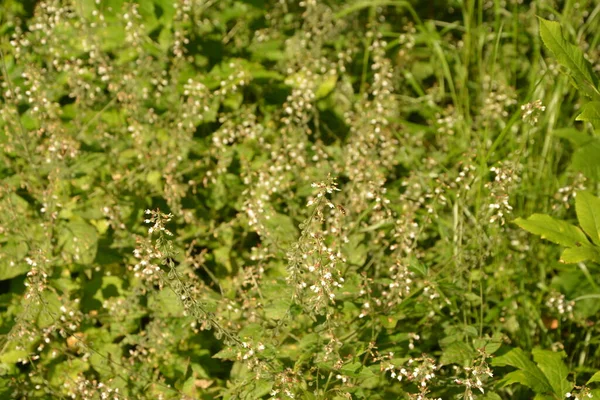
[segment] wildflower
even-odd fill
[[[531,124],[533,126],[537,124],[540,115],[547,107],[543,106],[541,100],[538,99],[533,102],[522,105],[521,108],[523,112],[522,118],[524,122]]]

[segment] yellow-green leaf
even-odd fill
[[[595,244],[600,245],[600,199],[593,195],[585,191],[577,192],[576,201],[576,211],[579,223],[582,228]]]
[[[555,219],[548,215],[542,214],[534,214],[527,219],[518,218],[514,222],[519,226],[529,232],[540,236],[557,244],[569,247],[575,247],[589,242],[586,236],[579,228],[564,221]]]
[[[578,247],[571,247],[564,250],[561,256],[561,262],[570,264],[571,263],[577,263],[589,260],[596,262],[600,262],[600,254],[597,248],[590,245]]]
[[[600,127],[600,101],[593,101],[587,103],[582,106],[580,114],[577,116],[576,120],[581,121],[585,121],[589,122],[597,128]]]
[[[568,42],[563,35],[562,29],[559,23],[539,18],[540,24],[540,33],[542,40],[548,49],[552,52],[559,63],[568,69],[576,84],[583,93],[591,97],[600,99],[600,93],[598,89],[598,79],[593,70],[591,63],[585,59],[582,51],[576,46]]]

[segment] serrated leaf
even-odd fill
[[[576,118],[576,120],[581,121],[586,121],[591,123],[596,128],[600,127],[600,101],[593,101],[587,103],[583,105],[580,114]]]
[[[565,354],[557,353],[549,350],[535,349],[532,352],[533,357],[539,368],[544,374],[552,387],[554,394],[560,398],[562,398],[566,392],[570,392],[574,385],[566,379],[570,371],[569,370],[562,360]]]
[[[468,361],[473,359],[474,351],[471,346],[461,341],[456,341],[446,346],[442,346],[443,350],[442,354],[439,361],[441,365],[457,364],[465,366]]]
[[[579,224],[587,235],[591,238],[593,243],[600,245],[600,199],[589,193],[589,192],[582,191],[577,193],[576,200],[576,211]]]
[[[559,23],[539,18],[540,24],[540,33],[542,40],[548,49],[552,52],[559,63],[568,69],[580,90],[590,97],[600,98],[600,94],[598,90],[598,79],[595,75],[591,63],[585,59],[582,51],[576,46],[568,42],[563,35],[562,29]]]
[[[493,359],[492,366],[511,366],[519,369],[506,375],[503,381],[505,385],[514,383],[518,383],[526,386],[538,393],[543,393],[552,392],[553,389],[545,375],[527,356],[520,348],[515,348],[506,353]]]
[[[493,354],[501,347],[502,343],[502,334],[495,334],[491,337],[479,338],[473,339],[473,345],[475,349],[482,349],[488,354]]]
[[[600,253],[598,249],[590,245],[578,247],[572,247],[565,249],[561,255],[560,261],[564,263],[570,264],[582,262],[589,260],[596,262],[600,262]]]
[[[519,226],[529,232],[540,236],[544,239],[549,240],[554,243],[569,247],[577,246],[589,242],[584,233],[577,227],[564,221],[555,219],[548,215],[542,214],[534,214],[527,219],[517,218],[514,222]]]

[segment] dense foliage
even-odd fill
[[[600,201],[597,197],[600,172],[600,116],[600,4],[594,0],[454,0],[423,2],[415,0],[137,0],[4,0],[0,11],[2,87],[0,122],[0,399],[43,399],[547,399],[600,397],[600,324]]]

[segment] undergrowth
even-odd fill
[[[595,0],[454,1],[216,0],[82,0],[6,1],[0,11],[2,85],[0,136],[0,398],[27,399],[552,399],[600,397],[599,256],[598,251],[600,147],[594,128],[599,126],[600,6]],[[559,248],[530,235],[528,230],[567,248],[560,259]]]

